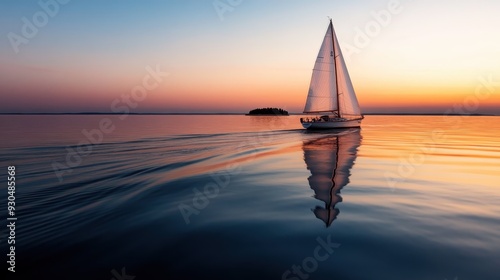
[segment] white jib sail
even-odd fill
[[[337,56],[337,74],[338,94],[340,111],[340,115],[344,117],[357,117],[361,116],[361,113],[356,95],[350,78],[344,58],[336,37],[335,31],[333,29],[334,38],[335,52]]]

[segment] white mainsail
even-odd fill
[[[331,21],[329,25],[315,63],[313,71],[305,108],[303,113],[310,113],[333,112],[337,111],[340,117],[360,117],[361,113],[352,83]]]

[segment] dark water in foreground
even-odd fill
[[[86,141],[81,129],[94,130],[105,116],[1,116],[0,128],[3,134],[1,141],[1,250],[2,269],[6,270],[7,165],[16,165],[17,176],[16,276],[30,276],[26,279],[125,279],[124,274],[142,279],[500,279],[500,117],[423,117],[367,116],[361,129],[322,133],[307,133],[299,127],[298,116],[282,117],[211,116],[131,116],[121,121],[115,116],[107,116],[116,127],[114,131],[103,135],[101,144],[81,149],[87,156],[75,157],[75,150]],[[68,167],[59,180],[53,169],[54,164]]]

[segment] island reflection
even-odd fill
[[[350,170],[353,166],[355,161],[358,148],[361,143],[361,139],[360,128],[330,132],[325,136],[312,140],[304,141],[302,147],[304,154],[304,160],[311,174],[308,178],[309,184],[311,188],[315,193],[315,198],[324,202],[324,207],[317,206],[312,210],[317,218],[322,220],[328,228],[339,214],[339,210],[335,208],[336,204],[342,201],[340,194],[341,189],[349,183]]]

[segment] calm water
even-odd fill
[[[16,262],[17,276],[28,275],[30,279],[117,279],[123,269],[137,279],[326,279],[500,279],[500,117],[447,117],[367,116],[361,129],[306,134],[300,127],[298,117],[194,116],[130,116],[123,121],[116,116],[1,116],[0,128],[2,132],[0,161],[5,175],[8,164],[17,168],[17,193]],[[107,117],[115,127],[113,132],[102,134],[102,139],[92,129],[99,128],[99,122]],[[6,222],[6,176],[1,175],[1,221]],[[1,254],[4,265],[6,258],[6,227],[2,226]],[[78,146],[87,142],[83,129],[102,143],[92,146]],[[68,168],[57,176],[53,166]],[[75,157],[77,149],[86,154]]]

